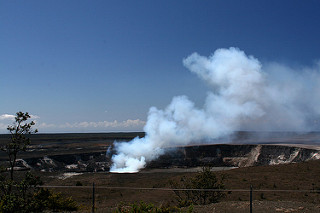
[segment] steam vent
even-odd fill
[[[263,133],[261,132],[246,132],[237,132],[232,136],[230,138],[221,140],[220,145],[218,141],[212,141],[216,144],[206,145],[195,145],[180,147],[167,148],[165,154],[147,164],[147,168],[167,168],[176,167],[187,168],[208,165],[215,167],[243,167],[263,165],[272,165],[320,159],[320,133],[316,132],[306,133],[280,132]]]
[[[165,153],[158,158],[150,162],[147,162],[146,169],[187,168],[197,167],[208,165],[215,167],[244,167],[262,165],[271,165],[320,159],[320,132],[304,133],[290,133],[276,132],[270,133],[248,132],[238,132],[228,138],[215,141],[208,141],[212,144],[196,143],[194,145],[178,147],[169,147],[164,149]],[[144,137],[144,133],[103,133],[101,134],[90,134],[32,135],[31,139],[33,143],[28,151],[20,154],[19,159],[17,163],[16,170],[34,170],[48,172],[52,171],[71,172],[108,172],[112,164],[111,158],[114,151],[111,146],[115,140],[120,141],[131,141],[135,136]],[[0,153],[0,164],[4,164],[7,160],[6,154]],[[8,139],[6,135],[0,136],[0,142],[3,143]]]

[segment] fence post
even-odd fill
[[[252,185],[250,185],[250,213],[252,213],[252,194],[253,188],[252,190]]]
[[[92,195],[92,213],[96,212],[95,211],[95,184],[93,181]]]

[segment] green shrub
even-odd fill
[[[77,181],[76,184],[76,186],[83,186],[83,184],[79,181]]]
[[[40,212],[44,210],[61,211],[74,211],[78,210],[78,207],[76,202],[70,197],[64,197],[59,193],[52,192],[51,190],[41,188],[38,192],[34,194],[34,200],[29,210],[32,211]]]
[[[26,136],[35,132],[36,134],[37,130],[32,130],[32,126],[36,124],[32,121],[28,123],[27,120],[31,117],[28,112],[25,113],[17,111],[14,124],[7,127],[11,135],[11,139],[7,143],[0,147],[0,150],[5,152],[8,157],[9,170],[5,169],[8,167],[0,167],[0,213],[11,213],[18,212],[22,213],[27,212],[42,212],[46,210],[61,211],[73,211],[78,209],[77,204],[70,197],[64,198],[58,193],[54,193],[46,189],[39,188],[39,186],[43,184],[39,177],[36,176],[29,172],[25,173],[25,177],[16,177],[14,167],[16,166],[18,153],[26,151],[30,143],[30,139]]]
[[[192,204],[202,205],[219,202],[219,201],[226,194],[220,190],[224,189],[223,177],[219,180],[216,176],[214,172],[212,172],[210,167],[203,167],[201,172],[200,172],[194,177],[182,177],[180,182],[170,182],[171,188],[182,189],[190,189],[182,191],[178,190],[174,190],[175,194],[177,195],[177,199],[180,207],[186,206],[190,206]]]
[[[166,213],[177,212],[181,212],[181,209],[175,206],[161,205],[160,207],[156,207],[153,203],[147,203],[142,201],[138,203],[129,204],[121,203],[115,211],[115,213]],[[192,213],[193,209],[193,207],[191,208],[189,208],[187,212]]]

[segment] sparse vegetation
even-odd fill
[[[3,146],[1,148],[2,151],[6,152],[9,162],[9,164],[10,178],[12,182],[13,180],[14,167],[16,166],[16,162],[18,153],[22,151],[26,151],[27,147],[30,143],[30,139],[25,136],[34,133],[35,133],[39,130],[32,130],[32,126],[36,124],[32,121],[28,124],[27,120],[32,117],[27,113],[29,112],[24,113],[20,111],[16,113],[15,122],[13,125],[9,125],[7,129],[10,132],[11,136],[11,140]]]
[[[163,213],[178,212],[182,212],[180,208],[176,207],[177,206],[162,205],[158,207],[156,206],[152,203],[147,203],[142,201],[138,203],[136,202],[132,204],[128,204],[122,203],[118,206],[115,212],[116,213],[150,213]],[[191,206],[189,207],[187,212],[189,213],[193,212],[193,206]]]
[[[18,154],[23,151],[26,151],[27,147],[30,143],[30,139],[26,136],[37,132],[37,130],[32,130],[32,126],[36,124],[32,121],[28,123],[27,120],[31,117],[28,113],[16,112],[15,123],[7,128],[11,135],[11,140],[0,148],[8,155],[8,169],[6,165],[1,169],[0,182],[0,213],[27,212],[42,212],[45,210],[65,210],[70,211],[77,210],[77,204],[70,198],[65,198],[58,194],[43,188],[38,187],[43,184],[39,176],[36,176],[30,172],[24,172],[24,176],[14,176],[17,159]]]
[[[28,212],[42,212],[45,210],[50,210],[54,212],[67,211],[74,211],[78,210],[78,206],[76,202],[70,197],[65,197],[60,194],[62,193],[56,193],[50,190],[41,188],[41,189],[36,192],[33,196],[33,200],[31,202],[30,209],[28,209]]]
[[[182,177],[179,182],[171,182],[172,188],[187,189],[190,190],[183,191],[177,190],[173,190],[177,197],[180,206],[188,206],[192,204],[201,205],[205,205],[211,203],[216,203],[224,196],[224,192],[218,191],[224,188],[223,177],[219,180],[216,176],[214,172],[211,171],[210,167],[203,167],[201,172],[200,172],[194,177]]]
[[[223,181],[226,189],[231,190],[219,202],[207,205],[193,205],[194,212],[208,212],[213,210],[216,212],[248,212],[249,192],[231,191],[234,189],[249,189],[252,184],[254,190],[262,189],[263,190],[286,190],[290,189],[297,190],[320,190],[320,160],[314,161],[302,162],[291,164],[286,164],[270,166],[258,166],[235,169],[227,171],[220,171],[214,172],[218,178],[223,175],[226,177]],[[111,186],[161,188],[169,188],[168,179],[178,183],[182,177],[189,178],[195,177],[196,173],[190,172],[189,167],[184,173],[180,167],[160,170],[147,170],[134,174],[117,174],[101,172],[93,173],[88,173],[63,179],[59,179],[64,173],[60,171],[48,172],[43,172],[35,173],[48,185],[52,185],[75,186],[78,180],[84,187],[62,188],[55,188],[52,192],[61,192],[62,197],[70,196],[80,204],[78,211],[91,212],[92,181],[98,186],[106,187]],[[44,156],[49,153],[60,154],[72,154],[82,152],[93,152],[102,151],[116,139],[130,136],[123,133],[113,133],[93,134],[56,134],[51,135],[32,134],[27,136],[31,138],[31,145],[43,151],[24,152],[19,152],[19,158],[31,158]],[[97,212],[112,212],[118,205],[121,201],[132,204],[142,200],[146,203],[159,207],[164,204],[180,207],[174,191],[160,190],[98,189],[96,191],[96,200],[95,204]],[[261,192],[253,192],[254,208],[254,212],[275,212],[281,209],[284,211],[290,209],[307,212],[319,212],[320,193],[318,191],[310,192],[273,192],[263,191],[265,199],[261,199]],[[14,176],[15,180],[22,180],[25,176],[25,172],[19,171],[15,171]],[[0,135],[0,144],[5,144],[9,138],[8,135]],[[0,152],[2,163],[4,163],[5,152]],[[184,212],[191,207],[180,208]],[[9,180],[9,171],[4,171],[7,175]],[[79,147],[87,147],[84,149],[76,149]]]
[[[76,186],[83,186],[82,182],[78,181],[76,182]]]

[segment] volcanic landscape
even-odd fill
[[[192,145],[181,147],[169,147],[165,148],[166,152],[157,159],[148,163],[145,170],[152,169],[187,169],[200,167],[206,165],[217,167],[232,168],[265,165],[272,165],[320,159],[320,132],[303,133],[283,132],[243,132],[235,133],[229,137],[204,143],[196,142]],[[112,163],[111,159],[113,152],[112,147],[113,141],[122,142],[129,141],[136,137],[144,137],[144,132],[134,132],[130,133],[95,133],[73,134],[41,134],[31,135],[32,142],[27,151],[20,154],[16,170],[27,170],[31,169],[46,172],[58,171],[65,172],[108,172]],[[9,135],[0,135],[0,143],[3,144],[10,139]],[[0,157],[1,162],[6,161],[6,154],[1,152]]]
[[[53,186],[53,190],[60,192],[67,196],[71,196],[79,203],[81,212],[91,212],[92,182],[96,184],[96,203],[97,212],[112,212],[120,203],[151,202],[160,205],[177,206],[177,198],[172,190],[149,190],[154,189],[170,188],[170,181],[178,181],[185,177],[192,177],[204,166],[211,166],[219,178],[224,177],[225,188],[230,190],[220,203],[204,206],[195,206],[194,212],[249,212],[248,192],[240,192],[244,189],[249,189],[251,184],[255,190],[267,190],[260,192],[254,192],[253,199],[254,211],[259,212],[318,212],[320,208],[319,204],[320,198],[318,193],[311,191],[320,188],[319,174],[320,170],[320,132],[303,133],[285,132],[236,132],[229,137],[204,143],[195,141],[193,145],[181,147],[167,147],[165,154],[150,162],[140,172],[133,174],[120,174],[108,172],[112,163],[111,158],[115,151],[113,147],[114,141],[129,141],[136,137],[145,137],[144,132],[124,133],[45,134],[31,134],[31,144],[28,150],[19,154],[18,164],[15,169],[22,174],[30,170],[40,176],[46,186]],[[0,135],[0,143],[3,144],[10,140],[10,135]],[[3,166],[8,159],[4,152],[0,152],[0,162]],[[285,193],[280,190],[298,190],[296,192]],[[137,190],[143,186],[148,190]]]

